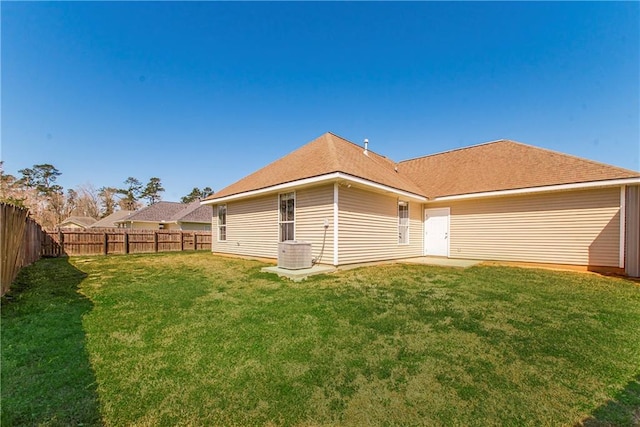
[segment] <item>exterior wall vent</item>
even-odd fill
[[[289,241],[280,242],[278,248],[278,267],[285,269],[295,270],[299,269],[312,268],[312,256],[311,243],[303,241],[291,240]]]

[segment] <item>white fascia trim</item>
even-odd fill
[[[626,230],[626,186],[622,185],[620,188],[620,213],[619,218],[620,218],[619,255],[619,268],[625,268],[625,252]]]
[[[570,190],[596,188],[635,184],[640,184],[640,178],[628,178],[622,179],[599,181],[595,181],[580,183],[565,184],[526,188],[520,189],[492,191],[487,192],[438,197],[428,202],[450,201],[457,200],[480,198],[487,197],[503,196],[525,194],[542,192]]]
[[[147,220],[137,220],[133,220],[119,221],[113,222],[117,224],[123,223],[121,224],[132,223],[145,223],[164,224],[178,224],[178,221],[167,221],[161,220],[157,221]]]
[[[201,202],[201,204],[218,204],[233,200],[275,192],[280,192],[304,185],[315,184],[326,182],[331,182],[337,180],[343,180],[347,182],[351,182],[363,185],[380,190],[389,192],[423,202],[427,201],[426,197],[400,190],[360,178],[340,172],[334,172],[334,173],[307,178],[260,189],[245,192],[227,196],[216,199],[208,200]]]

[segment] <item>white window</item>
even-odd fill
[[[227,205],[218,205],[218,241],[226,241],[226,225],[227,209]]]
[[[284,193],[279,195],[279,241],[295,240],[294,233],[295,225],[295,195],[292,191],[291,193]]]
[[[404,201],[398,201],[398,244],[409,244],[409,203]]]

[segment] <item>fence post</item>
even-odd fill
[[[64,233],[60,229],[58,233],[59,240],[60,256],[64,255],[65,251],[64,246]]]
[[[129,253],[129,234],[130,233],[126,232],[124,234],[124,253],[127,254]]]
[[[184,233],[181,229],[180,234],[180,251],[184,251]]]
[[[108,255],[108,233],[106,232],[104,232],[103,249],[103,251],[104,255]]]
[[[193,242],[194,250],[197,250],[198,249],[197,244],[197,234],[195,231],[193,234]]]
[[[154,252],[156,252],[157,254],[159,245],[158,243],[159,239],[158,238],[158,231],[154,231]]]

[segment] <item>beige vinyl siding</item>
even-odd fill
[[[211,224],[209,223],[184,222],[183,222],[182,221],[179,225],[179,229],[187,231],[207,231],[211,230]]]
[[[418,256],[422,255],[422,205],[418,203],[409,203],[409,244],[398,244],[398,197],[371,192],[356,188],[341,187],[339,191],[339,227],[338,232],[339,264],[346,264],[394,259]]]
[[[164,223],[164,230],[173,230],[194,231],[207,231],[211,230],[211,223],[182,222],[178,223],[173,222],[169,223]]]
[[[326,232],[325,246],[320,263],[325,264],[331,264],[333,260],[333,184],[329,185],[298,190],[295,192],[296,196],[295,223],[295,239],[305,241],[312,243],[312,256],[316,259],[320,254],[322,247],[325,230],[324,223],[326,219],[329,226]]]
[[[534,262],[617,267],[619,262],[620,228],[620,188],[611,188],[534,194],[460,201],[456,202],[427,204],[426,208],[447,206],[451,208],[450,226],[450,258],[462,258]]]
[[[214,211],[214,223],[212,251],[214,252],[270,258],[277,258],[278,234],[278,194],[274,194],[261,197],[227,203],[227,241],[218,242],[217,215],[217,205]]]
[[[159,222],[151,222],[133,221],[133,223],[127,223],[127,228],[137,229],[158,230],[159,228]]]

